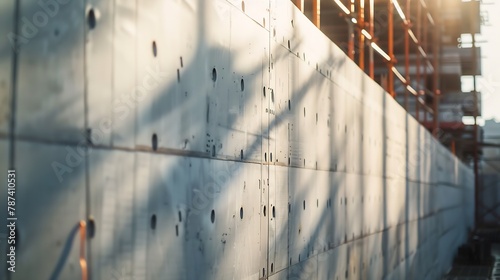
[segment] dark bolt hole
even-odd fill
[[[95,221],[93,217],[89,217],[87,223],[87,233],[89,237],[89,238],[93,238],[95,235],[96,230]]]
[[[176,225],[175,228],[176,232],[176,236],[180,235],[179,234],[178,225]]]
[[[152,148],[155,152],[157,150],[158,146],[158,140],[156,132],[154,135],[153,133],[152,140]]]
[[[240,159],[243,160],[243,150],[240,150]]]
[[[87,144],[91,145],[93,144],[92,141],[92,128],[91,130],[90,128],[86,130],[86,132]]]
[[[211,215],[211,222],[214,223],[215,221],[215,212],[212,208]]]
[[[215,68],[213,68],[212,71],[212,80],[214,83],[217,79],[217,72]]]
[[[150,225],[151,229],[154,229],[152,230],[156,229],[157,219],[155,214],[154,213],[151,217],[150,221]]]
[[[241,207],[240,210],[240,218],[243,219],[243,207]]]
[[[263,96],[266,97],[266,90],[264,86],[263,89]]]
[[[276,216],[275,210],[275,206],[273,206],[272,211],[273,218],[277,217]]]
[[[244,81],[245,80],[241,79],[240,84],[241,91],[244,91]]]
[[[88,19],[87,17],[89,27],[90,29],[94,29],[96,25],[96,20],[95,13],[93,9],[90,9],[88,13]]]
[[[181,211],[178,212],[179,222],[182,222],[182,215]]]
[[[274,272],[273,263],[271,263],[271,273]]]
[[[265,217],[266,215],[266,206],[263,207],[263,213]]]
[[[305,211],[306,205],[306,203],[304,199],[303,204],[303,208]]]
[[[152,49],[154,57],[158,56],[157,55],[157,46],[155,41],[153,41],[152,44]]]

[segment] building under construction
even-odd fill
[[[494,251],[500,219],[499,201],[491,199],[497,190],[482,191],[480,160],[487,146],[480,125],[464,125],[462,118],[481,116],[481,95],[477,90],[475,77],[481,75],[481,51],[474,39],[481,31],[480,1],[451,0],[160,0],[136,1],[114,0],[51,0],[31,1],[17,0],[0,2],[0,84],[0,181],[7,182],[0,195],[3,208],[0,217],[7,225],[0,233],[0,257],[1,279],[271,279],[497,279]],[[462,92],[462,76],[472,76],[474,91]],[[499,179],[485,174],[484,181],[491,185]],[[464,34],[470,34],[471,42],[463,42]]]

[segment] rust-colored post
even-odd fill
[[[363,31],[365,25],[364,16],[364,1],[366,0],[358,0],[358,23],[360,27],[361,28],[358,28],[359,51],[359,66],[363,72],[365,68],[365,38],[363,34],[362,33],[362,29]]]
[[[371,36],[373,40],[374,38],[374,0],[369,0],[369,33]],[[370,46],[369,51],[369,74],[372,79],[374,79],[374,50]]]
[[[456,144],[454,139],[452,139],[451,142],[451,151],[453,155],[456,155]]]
[[[318,28],[320,28],[320,4],[321,0],[314,0],[312,1],[313,5],[312,9],[313,13],[313,24]]]
[[[422,42],[422,46],[421,46],[424,51],[424,52],[427,56],[427,41],[428,37],[427,30],[427,21],[428,21],[425,15],[427,13],[424,13],[423,26]],[[424,94],[426,94],[427,88],[427,71],[429,59],[428,56],[426,57],[424,57],[424,62],[423,75],[422,80],[423,78],[423,84]]]
[[[410,52],[409,38],[410,20],[410,0],[406,0],[406,16],[407,18],[404,23],[405,31],[405,38],[404,36],[405,42],[405,78],[408,84],[410,84],[410,77],[409,68],[410,62],[409,58]],[[404,106],[405,110],[409,111],[408,100],[408,94],[409,94],[408,90],[405,90],[404,101]]]
[[[421,64],[420,53],[417,49],[416,56],[416,78],[417,88],[416,103],[415,107],[416,113],[416,118],[418,122],[420,122],[419,109],[419,99],[421,87],[420,84],[421,83],[420,76]],[[417,41],[418,43],[417,48],[422,45],[421,44],[421,3],[418,3],[417,8],[417,22],[416,26],[417,32]]]
[[[394,7],[392,1],[393,0],[389,0],[387,1],[388,5],[388,54],[390,58],[390,60],[388,63],[388,91],[392,97],[395,97],[394,84],[394,74],[392,70],[392,68],[394,65],[394,58],[393,31],[394,31],[393,26],[393,19]]]
[[[354,53],[355,55],[354,44],[355,36],[354,31],[354,27],[352,22],[348,22],[349,35],[348,46],[348,55],[351,60],[354,60]],[[355,12],[355,8],[354,1],[356,0],[350,0],[350,9],[351,13],[354,13]]]
[[[441,93],[439,89],[440,85],[439,77],[440,65],[439,67],[440,45],[440,41],[441,39],[440,34],[440,30],[439,26],[440,21],[439,17],[436,17],[435,22],[435,26],[433,34],[433,90],[434,94],[433,103],[434,110],[433,119],[433,134],[436,138],[438,136],[439,128],[439,99]]]
[[[304,13],[304,0],[294,0],[294,3],[299,10],[303,13]]]

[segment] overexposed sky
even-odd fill
[[[482,119],[490,119],[494,118],[500,121],[500,15],[500,1],[496,0],[484,0],[481,6],[481,12],[485,20],[485,24],[481,28],[481,34],[476,36],[477,45],[481,47],[482,55],[482,76],[477,79],[478,90],[482,95]],[[462,91],[472,91],[472,86],[471,79],[463,78]],[[466,37],[463,41],[468,41]],[[469,37],[471,36],[462,36]]]

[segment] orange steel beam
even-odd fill
[[[374,38],[374,0],[369,0],[369,33],[372,38]],[[373,48],[369,48],[369,74],[372,79],[374,79],[374,55]]]
[[[417,92],[419,93],[416,97],[417,98],[415,107],[416,113],[416,117],[417,121],[420,121],[419,110],[419,104],[418,99],[421,92],[421,88],[420,84],[421,82],[420,78],[421,62],[420,57],[420,53],[417,49],[416,54],[416,65],[417,69],[416,74]],[[417,48],[420,46],[421,42],[421,29],[420,25],[421,21],[421,5],[417,5],[417,27],[416,25],[417,31],[417,35],[416,35],[418,43]]]
[[[406,20],[404,24],[405,30],[405,77],[408,84],[410,84],[410,79],[409,66],[410,62],[409,60],[410,46],[409,37],[410,25],[410,21]],[[405,110],[408,110],[408,92],[409,91],[405,90],[404,101],[404,106]],[[406,15],[409,19],[410,17],[410,0],[406,0]]]
[[[388,91],[392,97],[395,97],[394,84],[394,74],[392,70],[392,69],[394,65],[394,44],[393,39],[394,35],[393,20],[394,7],[392,1],[393,0],[388,0],[388,54],[390,58],[390,60],[388,63],[388,83],[387,85]]]
[[[304,0],[294,0],[294,3],[299,10],[303,13],[304,13]]]
[[[422,44],[422,48],[424,51],[425,54],[426,52],[426,48],[428,39],[427,32],[427,21],[428,20],[424,19],[423,24],[423,33]],[[424,94],[427,87],[427,73],[428,61],[428,57],[425,57],[424,60],[425,60],[424,67],[423,72],[424,70],[423,77],[423,84]]]
[[[313,13],[313,24],[318,28],[320,28],[320,4],[321,0],[314,0],[312,1],[313,5],[312,9]]]
[[[82,220],[82,221],[79,222],[80,242],[80,254],[79,261],[81,269],[82,276],[82,280],[87,280],[88,278],[88,270],[87,266],[85,250],[86,246],[86,222]]]
[[[365,68],[365,38],[362,31],[365,25],[364,16],[364,1],[366,0],[358,0],[358,23],[361,28],[358,29],[359,50],[359,67],[360,67],[363,72]]]
[[[354,31],[353,22],[351,21],[349,23],[348,21],[349,29],[348,51],[348,55],[351,60],[354,60],[355,51],[354,46],[354,42],[355,38]],[[355,12],[355,8],[354,1],[356,0],[350,0],[350,12],[353,13]]]
[[[439,60],[438,58],[440,50],[440,39],[441,41],[440,32],[440,28],[434,28],[433,37],[433,90],[434,94],[433,103],[434,110],[433,119],[433,136],[437,137],[439,130],[439,104],[440,92],[439,88],[440,84],[439,77]],[[437,26],[439,26],[439,18],[435,19]]]

